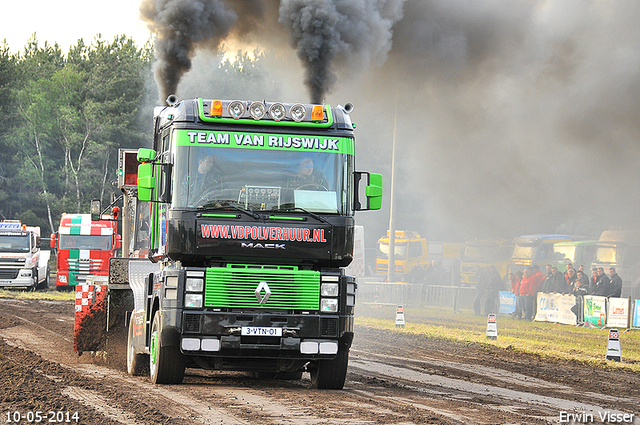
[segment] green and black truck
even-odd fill
[[[382,175],[355,171],[355,126],[350,119],[351,105],[339,106],[224,100],[199,98],[179,101],[171,95],[166,106],[155,108],[153,149],[137,149],[137,169],[121,161],[120,180],[125,196],[123,243],[124,258],[112,260],[109,281],[110,298],[116,291],[126,291],[132,301],[121,303],[121,295],[110,300],[111,307],[124,304],[128,324],[127,367],[130,374],[142,374],[148,366],[153,383],[181,383],[186,368],[247,371],[276,379],[300,379],[305,371],[310,373],[313,388],[343,389],[353,335],[356,280],[343,272],[353,258],[355,211],[381,209]]]

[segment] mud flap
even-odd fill
[[[74,350],[80,354],[85,351],[99,351],[103,349],[106,337],[107,323],[107,307],[108,285],[106,281],[95,281],[89,276],[86,284],[76,285],[76,295],[74,329]]]
[[[74,327],[74,350],[80,354],[85,351],[115,351],[120,352],[124,346],[122,339],[126,340],[126,325],[125,320],[127,311],[131,311],[133,306],[131,291],[122,289],[114,290],[110,289],[106,281],[99,280],[90,276],[87,280],[87,284],[76,286],[76,299]]]

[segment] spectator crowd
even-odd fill
[[[584,266],[580,265],[576,271],[571,264],[567,264],[566,272],[560,272],[556,266],[546,265],[546,276],[540,271],[537,265],[527,268],[523,271],[517,271],[508,275],[511,291],[516,297],[516,307],[512,317],[531,321],[535,316],[537,292],[545,293],[572,294],[576,299],[576,304],[572,310],[580,320],[584,295],[590,295],[616,298],[621,296],[622,288],[622,280],[613,267],[609,268],[609,277],[604,271],[603,267],[593,268],[591,278],[586,277]]]

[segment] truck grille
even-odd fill
[[[0,269],[0,279],[7,279],[12,280],[17,278],[19,271],[20,270]]]
[[[205,307],[300,310],[314,311],[319,309],[320,273],[315,271],[305,270],[300,270],[296,267],[286,266],[269,266],[227,265],[229,266],[208,268],[206,274]],[[264,286],[263,282],[267,284],[271,293],[267,301],[260,305],[255,292],[260,285]],[[261,298],[267,294],[264,288],[261,292]]]
[[[102,259],[78,259],[68,258],[68,268],[70,272],[76,272],[82,274],[91,274],[95,272],[100,271],[102,266]]]
[[[190,314],[184,314],[183,329],[184,332],[188,332],[199,333],[201,329],[201,321],[202,315]]]
[[[13,258],[3,258],[5,259],[0,259],[0,266],[5,267],[13,267],[19,269],[25,268],[26,260],[25,258],[11,259]]]
[[[338,332],[338,319],[332,318],[321,318],[321,336],[337,336]]]

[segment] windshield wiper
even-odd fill
[[[203,206],[198,207],[198,210],[203,211],[201,210],[212,211],[230,209],[234,210],[239,211],[256,219],[263,219],[259,214],[242,208],[236,205],[230,204],[220,205],[219,201],[214,202],[216,203],[212,202],[208,203]]]
[[[313,218],[319,221],[323,222],[332,226],[331,222],[330,222],[326,219],[314,213],[300,207],[288,207],[286,208],[282,208],[274,209],[274,211],[300,211],[307,214]]]

